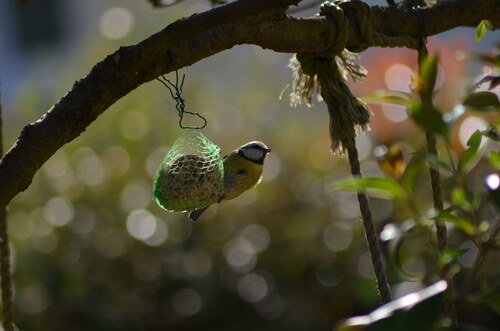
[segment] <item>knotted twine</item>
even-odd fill
[[[324,100],[327,104],[330,117],[329,130],[331,142],[331,149],[334,154],[345,155],[347,145],[353,143],[358,133],[367,130],[371,114],[365,103],[353,95],[346,83],[348,73],[355,82],[366,78],[366,70],[356,62],[358,56],[345,49],[349,36],[348,24],[341,8],[335,4],[326,2],[320,7],[320,15],[324,15],[336,25],[337,33],[335,41],[330,49],[320,53],[298,53],[291,61],[289,65],[294,73],[293,91],[290,97],[292,105],[297,105],[305,102],[308,106],[312,106],[312,97],[315,91],[319,101]]]
[[[347,2],[338,1],[324,3],[320,9],[320,15],[324,16],[336,26],[337,35],[330,49],[323,52],[315,53],[299,53],[291,60],[290,65],[294,73],[293,91],[290,96],[292,105],[297,105],[303,102],[312,107],[312,97],[315,91],[319,101],[324,100],[327,105],[329,114],[329,130],[332,153],[341,156],[348,155],[352,176],[361,177],[360,164],[354,138],[360,133],[369,129],[369,123],[371,114],[366,104],[356,97],[351,91],[346,83],[348,74],[355,82],[366,77],[367,71],[356,62],[358,56],[345,48],[349,37],[349,25],[343,9],[355,9],[360,32],[364,38],[364,42],[351,50],[356,51],[361,51],[371,46],[393,47],[402,46],[413,48],[418,48],[418,40],[411,37],[389,37],[375,31],[372,26],[373,16],[368,5],[358,0]],[[391,301],[391,295],[377,234],[374,225],[367,195],[363,192],[358,192],[357,196],[362,217],[371,258],[374,269],[381,301],[385,303]]]
[[[312,97],[315,91],[319,102],[325,100],[330,116],[330,127],[331,149],[334,154],[344,156],[349,145],[355,145],[355,138],[358,134],[368,130],[371,113],[365,103],[353,95],[346,83],[348,74],[356,82],[365,79],[367,72],[357,61],[359,56],[351,51],[361,52],[372,46],[387,47],[405,47],[415,49],[419,48],[419,39],[409,36],[388,36],[378,32],[373,27],[374,16],[368,5],[358,0],[344,1],[326,2],[321,6],[319,15],[324,16],[336,26],[337,34],[335,39],[330,48],[322,52],[312,53],[298,53],[291,60],[289,66],[294,71],[294,80],[290,97],[292,106],[298,105],[302,103],[312,106]],[[349,27],[348,20],[344,14],[344,10],[350,10],[355,11],[358,28],[364,40],[350,51],[346,49],[346,45],[349,39]]]

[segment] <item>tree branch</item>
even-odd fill
[[[321,17],[303,19],[286,16],[285,11],[287,6],[299,4],[300,0],[239,0],[175,22],[136,45],[121,48],[94,66],[89,74],[75,83],[71,90],[37,121],[26,126],[13,146],[0,161],[0,206],[5,206],[16,195],[28,187],[39,168],[60,148],[80,135],[101,114],[115,102],[142,84],[152,80],[158,76],[192,64],[239,44],[253,44],[279,52],[295,53],[300,52],[318,52],[329,48],[336,35],[336,24]],[[481,19],[487,18],[498,28],[500,24],[500,0],[441,0],[434,7],[422,9],[428,35],[434,35],[459,26],[469,26],[477,24]],[[375,18],[374,27],[380,32],[390,36],[406,35],[419,36],[420,30],[415,12],[403,6],[379,7],[375,6],[371,8]],[[346,47],[354,47],[363,41],[357,27],[356,13],[346,12],[350,26],[350,36]]]

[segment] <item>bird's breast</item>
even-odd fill
[[[229,200],[237,197],[247,190],[259,183],[262,177],[263,166],[239,157],[234,160],[227,159],[224,163],[224,200]]]

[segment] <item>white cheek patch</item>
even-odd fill
[[[263,155],[263,152],[254,148],[249,148],[251,149],[243,149],[242,152],[246,158],[250,160],[257,161],[261,159]]]

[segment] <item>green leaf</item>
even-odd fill
[[[451,199],[453,204],[461,208],[466,211],[471,211],[474,209],[469,197],[467,195],[465,191],[460,187],[456,187],[452,192],[451,195]]]
[[[474,227],[469,220],[463,218],[453,214],[447,211],[440,211],[436,219],[443,222],[447,221],[453,224],[459,229],[463,231],[466,234],[470,236],[474,235],[475,231]]]
[[[443,307],[443,294],[447,287],[446,281],[442,280],[420,291],[408,294],[402,297],[384,305],[367,315],[351,318],[346,320],[335,329],[338,331],[353,331],[357,330],[372,331],[402,330],[409,331],[413,331],[432,330],[433,325],[441,314]]]
[[[463,249],[454,247],[447,247],[440,255],[440,261],[443,265],[449,263],[467,252],[467,249]]]
[[[476,42],[479,42],[484,36],[487,30],[493,30],[493,26],[491,22],[489,20],[485,19],[479,23],[479,24],[476,30]]]
[[[364,101],[368,103],[385,103],[401,105],[407,106],[411,104],[415,99],[411,94],[405,92],[399,91],[377,91],[374,93],[360,98]]]
[[[492,109],[500,110],[500,102],[497,95],[495,93],[488,91],[481,91],[470,94],[464,101],[463,104],[476,110],[485,111],[494,110]]]
[[[471,198],[471,203],[473,210],[478,210],[481,203],[481,198],[482,200],[481,193],[479,192],[474,192],[470,193],[472,197]]]
[[[481,145],[482,135],[481,131],[477,130],[470,136],[467,142],[468,147],[462,156],[460,160],[459,165],[463,172],[466,173],[473,167],[480,156],[478,152],[480,145]]]
[[[489,162],[492,167],[496,170],[500,170],[500,151],[491,151],[489,155]]]
[[[410,160],[402,176],[401,180],[404,186],[409,192],[413,192],[415,189],[417,181],[421,173],[423,168],[422,164],[425,159],[426,154],[419,152],[414,154]]]
[[[420,74],[419,86],[418,90],[421,97],[423,101],[429,101],[431,100],[437,77],[438,63],[438,57],[435,55],[431,56],[427,56],[422,62],[420,66],[420,70],[419,74]]]
[[[415,102],[410,105],[409,109],[410,115],[413,119],[419,126],[425,130],[433,133],[442,135],[446,135],[448,131],[448,126],[440,112],[434,107],[431,104],[418,102]]]
[[[365,192],[372,196],[389,199],[406,197],[405,191],[399,183],[393,179],[389,178],[373,177],[371,178],[355,177],[341,180],[335,183],[331,188],[333,190],[344,190],[360,192]]]

